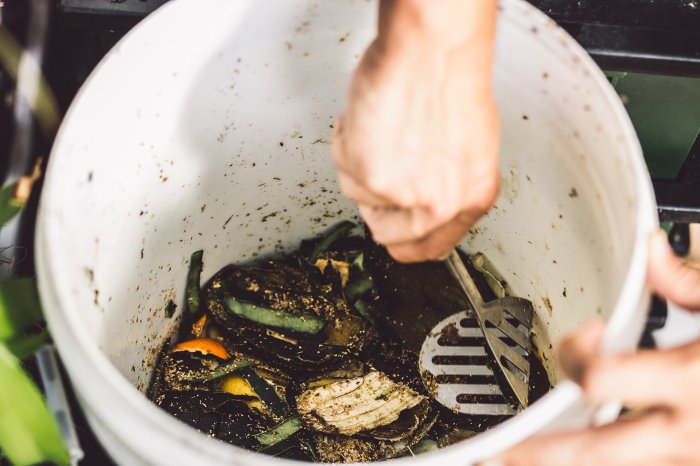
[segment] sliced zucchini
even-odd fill
[[[227,297],[224,301],[229,311],[238,316],[261,325],[294,331],[299,333],[316,334],[323,330],[325,322],[315,315],[306,313],[294,314],[284,311],[271,309],[236,300],[231,297]]]
[[[255,436],[259,443],[267,447],[274,445],[288,438],[293,435],[301,429],[301,423],[298,417],[290,417],[271,429],[261,433]]]
[[[192,334],[191,332],[195,317],[200,305],[200,279],[202,268],[203,251],[199,250],[192,253],[189,266],[185,291],[185,301],[177,335],[176,341],[182,341],[191,338]]]
[[[186,295],[187,311],[192,315],[196,314],[199,309],[200,303],[200,282],[203,263],[203,250],[192,252],[187,278]]]
[[[281,417],[287,414],[288,410],[288,405],[279,395],[274,387],[268,382],[257,374],[250,366],[241,370],[240,373],[241,377],[246,380],[254,392],[267,408],[274,414]]]
[[[258,452],[260,453],[275,457],[280,455],[291,449],[299,446],[300,442],[296,436],[292,435],[283,440],[276,443],[272,445],[265,447]]]

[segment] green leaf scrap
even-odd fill
[[[23,337],[29,327],[39,324],[43,319],[35,281],[30,278],[13,278],[0,281],[0,342]]]
[[[61,466],[70,464],[69,456],[64,444],[56,421],[50,412],[40,392],[23,370],[19,361],[4,344],[0,343],[0,378],[2,385],[0,392],[0,449],[14,466],[31,465],[49,461]]]
[[[6,185],[0,189],[0,227],[1,227],[15,216],[22,209],[23,205],[14,199],[14,194],[16,189],[17,183],[15,182]]]

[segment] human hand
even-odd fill
[[[385,0],[381,2],[379,35],[366,52],[352,79],[346,110],[335,125],[332,150],[338,169],[342,193],[359,204],[361,214],[377,242],[386,245],[391,256],[401,261],[421,261],[445,256],[477,220],[492,206],[498,192],[498,113],[492,96],[491,73],[496,1],[413,0],[396,2]]]
[[[635,414],[601,427],[546,435],[530,439],[494,459],[484,462],[481,466],[601,466],[605,465],[624,466],[683,466],[700,465],[700,450],[697,443],[700,435],[700,341],[669,350],[643,350],[627,355],[600,355],[598,349],[603,333],[603,324],[596,321],[565,341],[560,348],[560,359],[562,367],[573,380],[580,384],[586,396],[592,401],[600,403],[612,400],[621,400],[634,409]],[[690,310],[700,311],[700,269],[696,264],[688,263],[674,256],[666,240],[666,235],[660,232],[651,239],[648,269],[648,282],[651,288],[668,300]]]

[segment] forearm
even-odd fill
[[[333,139],[333,158],[339,168],[339,179],[342,192],[359,204],[361,214],[378,242],[385,245],[392,256],[403,261],[417,261],[444,257],[475,222],[494,202],[498,189],[498,115],[492,92],[493,43],[496,18],[496,0],[380,0],[378,34],[363,56],[350,84],[347,107],[335,128]]]
[[[417,55],[448,52],[455,49],[468,49],[472,59],[490,63],[495,28],[497,4],[496,0],[381,0],[380,4],[377,46],[388,56]]]

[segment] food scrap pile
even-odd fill
[[[359,229],[351,222],[341,222],[320,237],[304,241],[295,253],[224,267],[200,289],[202,251],[192,255],[180,329],[160,355],[148,395],[161,408],[209,436],[265,454],[315,462],[365,462],[423,453],[463,440],[504,420],[500,417],[458,415],[433,400],[422,381],[418,365],[418,351],[428,329],[445,317],[469,306],[441,263],[407,265],[394,262],[382,248],[363,235],[351,234]],[[533,377],[532,400],[550,389],[539,360],[534,361],[541,377]],[[490,294],[488,277],[476,281]]]

